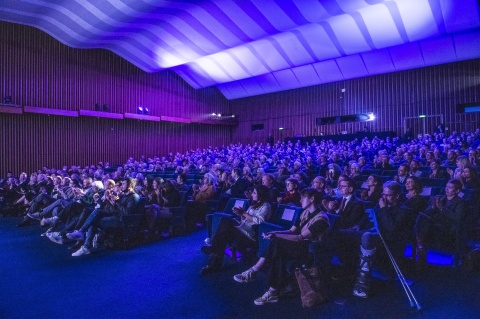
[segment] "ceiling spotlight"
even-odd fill
[[[375,115],[372,113],[368,113],[368,121],[372,121],[375,120]]]
[[[149,111],[149,110],[146,106],[144,109],[144,114],[148,115]]]
[[[219,114],[216,115],[219,117],[223,116],[219,113]]]
[[[139,106],[137,110],[137,114],[143,114],[144,110],[143,111],[143,107]]]
[[[216,116],[217,115],[214,111],[214,113],[212,113],[212,116]]]
[[[235,118],[235,115],[230,116],[233,118]]]

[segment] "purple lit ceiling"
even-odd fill
[[[155,72],[167,69],[172,69],[195,89],[216,85],[228,99],[233,99],[354,78],[476,58],[480,58],[480,12],[477,0],[217,0],[207,1],[125,0],[2,0],[0,4],[0,20],[34,26],[48,33],[66,45],[77,48],[102,48],[110,50],[147,72]]]

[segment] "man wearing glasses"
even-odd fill
[[[338,211],[337,209],[338,218],[335,224],[336,229],[338,229],[336,241],[336,247],[337,255],[344,267],[344,275],[349,276],[353,276],[355,273],[355,268],[358,258],[358,247],[362,233],[366,230],[362,226],[368,218],[365,212],[364,206],[362,201],[354,195],[356,182],[352,179],[344,176],[339,182],[339,188],[341,196]]]
[[[380,232],[395,259],[402,258],[406,243],[412,230],[414,221],[410,209],[400,201],[401,187],[399,183],[393,181],[389,181],[383,185],[383,193],[375,210],[378,224],[378,229],[371,229],[365,232],[361,238],[361,258],[356,280],[353,290],[353,295],[363,298],[367,298],[369,293],[370,283],[371,278],[370,274],[372,262],[378,249],[384,249],[377,231]]]

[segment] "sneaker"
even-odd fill
[[[84,233],[78,230],[76,230],[72,232],[67,234],[66,235],[67,238],[78,241],[81,241],[85,239]]]
[[[59,217],[55,216],[53,217],[48,218],[44,218],[40,221],[40,225],[43,226],[47,224],[49,225],[53,225],[58,218]]]
[[[234,275],[233,278],[236,282],[243,283],[252,282],[250,281],[255,281],[257,276],[257,271],[254,270],[250,268],[251,269],[249,269],[245,271],[240,274]]]
[[[266,303],[274,303],[278,302],[279,298],[278,297],[278,292],[276,291],[272,291],[268,290],[264,295],[254,300],[255,305],[263,305]]]
[[[27,213],[27,216],[32,219],[39,220],[43,219],[41,218],[43,217],[39,214],[41,213],[35,212],[37,213]]]
[[[52,232],[50,233],[46,233],[47,238],[48,238],[53,242],[59,244],[63,244],[63,238],[59,232]]]
[[[90,250],[84,246],[83,245],[80,249],[73,253],[72,252],[72,256],[77,257],[77,256],[81,256],[90,254]]]

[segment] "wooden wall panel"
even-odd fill
[[[97,49],[75,49],[67,47],[43,32],[33,28],[0,21],[0,104],[5,96],[11,95],[15,104],[66,110],[94,110],[95,103],[107,104],[112,113],[136,113],[137,106],[148,106],[151,115],[198,119],[206,117],[213,112],[230,113],[229,103],[215,87],[198,90],[192,88],[173,72],[146,73],[109,51]],[[31,114],[15,115],[0,113],[0,177],[10,170],[15,172],[36,170],[42,166],[57,167],[61,165],[84,165],[108,160],[111,164],[122,163],[130,156],[162,156],[169,152],[184,152],[188,149],[230,143],[231,128],[227,126],[173,123],[163,122],[157,123],[133,120],[115,120],[80,117],[71,118]]]
[[[233,142],[249,143],[256,141],[265,141],[268,135],[272,134],[275,139],[298,135],[309,136],[322,134],[338,134],[342,131],[352,133],[363,129],[366,124],[371,131],[381,131],[392,130],[400,134],[404,133],[405,118],[416,117],[421,114],[429,116],[442,115],[446,125],[452,131],[473,131],[480,126],[480,113],[456,114],[455,109],[457,103],[480,102],[480,60],[473,60],[437,66],[351,80],[230,101],[232,112],[238,115],[239,125],[233,132]],[[351,123],[320,126],[315,126],[315,118],[362,113],[373,112],[377,118],[375,121],[364,123]],[[413,129],[415,134],[423,132],[420,120],[409,120],[409,124],[418,122]],[[266,128],[262,131],[251,132],[251,124],[263,124]],[[427,126],[433,126],[432,121],[440,117],[427,119]],[[278,127],[285,127],[284,131],[279,131]]]

